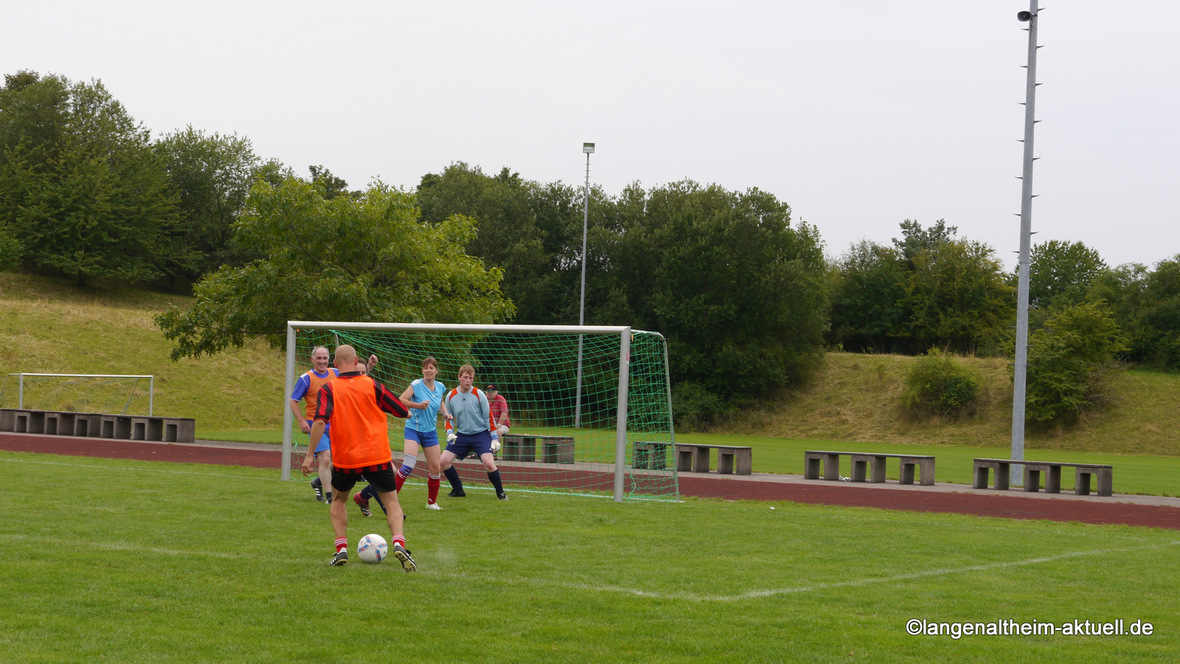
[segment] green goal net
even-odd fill
[[[669,391],[666,343],[661,334],[622,327],[458,325],[289,322],[287,395],[300,375],[309,369],[311,350],[322,345],[333,351],[339,344],[351,344],[362,358],[377,354],[379,362],[371,374],[397,395],[421,375],[422,359],[433,356],[440,366],[437,378],[449,389],[456,387],[459,366],[474,366],[478,389],[493,383],[509,405],[510,431],[502,437],[497,462],[506,486],[520,490],[613,496],[617,499],[677,499],[678,491],[673,453],[674,437]],[[487,484],[486,473],[477,459],[455,464],[464,480]],[[292,443],[305,444],[297,428],[286,426],[284,478],[290,476]],[[390,441],[396,458],[401,454],[404,420],[390,417]],[[424,465],[420,462],[413,479],[423,480]],[[446,441],[439,419],[440,440]]]

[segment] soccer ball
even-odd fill
[[[357,555],[363,562],[370,563],[379,563],[387,556],[388,550],[388,546],[385,539],[381,536],[376,534],[368,534],[361,538],[357,545]]]

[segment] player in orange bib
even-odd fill
[[[348,558],[346,501],[359,479],[363,479],[376,489],[387,510],[387,521],[391,532],[390,553],[399,560],[406,572],[416,571],[416,564],[406,547],[403,531],[403,514],[396,491],[396,479],[388,436],[387,413],[404,419],[409,413],[398,397],[373,378],[359,372],[355,349],[348,345],[341,345],[336,350],[335,365],[341,372],[338,377],[321,388],[311,433],[313,441],[331,423],[332,472],[331,484],[334,491],[330,511],[335,537],[335,553],[330,565],[344,565]]]

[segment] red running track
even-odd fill
[[[1095,498],[1085,500],[986,494],[972,490],[959,491],[929,488],[899,489],[814,481],[786,481],[780,476],[751,476],[739,477],[682,473],[678,479],[681,495],[727,499],[767,500],[925,512],[957,513],[981,516],[1143,526],[1180,530],[1180,507],[1122,502],[1116,497]],[[280,465],[280,451],[275,445],[267,448],[165,443],[26,434],[0,433],[0,450],[79,456],[276,468]]]

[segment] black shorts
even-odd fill
[[[359,480],[363,478],[378,492],[389,492],[396,491],[396,476],[392,462],[381,465],[355,469],[343,469],[333,466],[331,484],[336,491],[346,492],[351,491]]]

